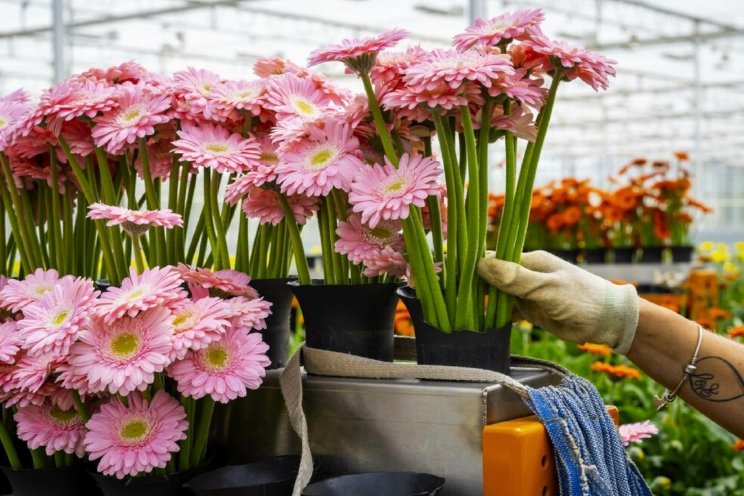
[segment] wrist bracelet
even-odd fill
[[[696,368],[696,364],[703,339],[704,331],[703,326],[698,326],[698,337],[695,350],[689,364],[684,367],[682,378],[673,390],[666,389],[661,397],[657,396],[654,396],[654,401],[658,411],[662,410],[668,404],[674,401],[678,393],[691,374],[695,372]]]

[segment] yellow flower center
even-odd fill
[[[74,422],[78,420],[79,416],[74,408],[67,410],[61,410],[59,407],[55,406],[49,412],[50,417],[58,423],[61,424],[69,424]]]
[[[70,312],[66,310],[62,310],[64,311],[61,311],[55,316],[51,319],[51,322],[53,326],[58,326],[62,324],[68,317]]]
[[[140,342],[138,337],[132,333],[126,332],[120,334],[111,340],[110,347],[112,353],[119,358],[128,358],[134,355],[139,349]]]
[[[244,89],[242,90],[237,92],[237,97],[240,99],[246,99],[253,98],[257,93],[255,90],[251,89]]]
[[[124,301],[129,302],[135,301],[141,298],[145,293],[145,288],[141,287],[136,287],[127,293],[123,299]]]
[[[2,129],[6,127],[8,123],[8,120],[4,118],[0,117],[0,129]]]
[[[505,22],[502,21],[502,22],[494,24],[491,27],[491,33],[495,34],[501,31],[507,27],[508,27],[509,23]]]
[[[138,118],[142,115],[142,113],[141,109],[137,108],[133,108],[126,112],[122,115],[122,119],[127,122],[132,121]]]
[[[52,285],[41,284],[41,285],[36,286],[33,290],[33,291],[36,295],[41,296],[45,294],[53,289]]]
[[[205,357],[207,364],[210,368],[214,370],[218,370],[222,369],[226,366],[229,359],[228,351],[224,348],[215,346],[216,347],[210,347],[206,350]]]
[[[304,116],[311,117],[315,116],[318,112],[317,108],[314,104],[303,98],[297,97],[292,102],[292,108],[300,114]]]
[[[260,153],[260,161],[270,164],[274,164],[278,163],[278,155],[270,152]]]
[[[150,428],[149,424],[145,421],[141,419],[134,419],[122,425],[120,432],[120,437],[127,441],[140,441],[146,437],[149,434]]]
[[[185,310],[175,316],[173,323],[174,328],[176,333],[184,332],[192,327],[189,324],[193,317],[194,312],[190,310]]]
[[[367,238],[373,241],[378,242],[382,244],[389,242],[392,237],[391,231],[381,226],[377,226],[377,227],[366,230]]]
[[[201,85],[201,87],[204,93],[210,93],[213,87],[213,84],[210,82],[203,82]]]
[[[403,178],[397,178],[390,182],[384,187],[384,191],[388,193],[396,193],[400,191],[405,186],[406,182]]]
[[[221,154],[226,152],[229,150],[229,146],[223,143],[211,143],[205,146],[206,150],[213,153]]]
[[[312,153],[309,157],[308,164],[309,168],[314,169],[322,169],[326,167],[331,164],[336,155],[335,151],[328,148],[324,148],[316,151]]]

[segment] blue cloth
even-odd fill
[[[652,495],[637,468],[627,456],[616,428],[606,410],[605,405],[594,386],[580,377],[570,375],[565,377],[559,385],[529,390],[529,399],[524,400],[544,424],[554,449],[561,496],[639,496]]]

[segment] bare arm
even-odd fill
[[[744,437],[744,345],[706,331],[703,338],[696,369],[677,394],[688,403],[723,427],[740,437]],[[651,377],[665,387],[674,388],[682,377],[684,368],[691,360],[698,339],[698,325],[674,312],[641,299],[639,319],[635,337],[627,357]]]

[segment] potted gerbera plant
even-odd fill
[[[579,47],[548,39],[539,28],[544,16],[540,10],[525,10],[480,20],[454,39],[454,48],[426,51],[416,47],[395,55],[381,52],[404,37],[398,29],[363,40],[346,40],[341,44],[314,52],[310,63],[341,61],[362,79],[376,133],[373,143],[379,143],[385,158],[357,173],[350,185],[349,203],[373,227],[378,218],[401,220],[415,298],[407,292],[414,316],[418,304],[422,309],[416,327],[419,362],[449,363],[508,370],[508,347],[512,300],[508,296],[486,288],[476,275],[477,260],[485,255],[490,143],[503,138],[505,153],[506,193],[495,256],[512,261],[519,261],[527,230],[532,187],[560,82],[580,78],[596,89],[606,87],[615,62]],[[444,230],[431,227],[433,254],[430,246],[422,208],[427,207],[430,220],[444,215],[439,202],[441,189],[446,189],[447,244],[444,249]],[[525,143],[521,168],[517,164],[518,150]],[[440,151],[438,159],[434,157],[434,138]],[[443,171],[446,188],[441,187],[439,177]]]

